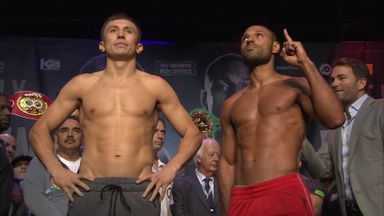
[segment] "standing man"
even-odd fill
[[[156,127],[153,137],[153,151],[155,160],[154,161],[152,168],[152,172],[157,172],[164,168],[166,164],[160,160],[160,159],[157,155],[158,153],[164,145],[165,140],[166,136],[166,129],[164,121],[162,118],[159,118]],[[163,199],[161,202],[161,207],[160,216],[171,216],[172,214],[170,209],[170,205],[173,204],[172,193],[171,195],[172,186],[172,182],[167,188]]]
[[[358,59],[348,58],[341,58],[334,63],[330,79],[331,86],[336,94],[342,102],[347,118],[343,126],[329,132],[324,142],[317,152],[317,157],[311,144],[304,144],[305,148],[301,155],[303,161],[314,176],[320,178],[335,178],[342,215],[362,215],[367,216],[384,215],[384,133],[384,99],[379,99],[375,100],[366,93],[369,86],[370,76],[369,70],[366,64]]]
[[[15,137],[10,134],[6,133],[2,133],[4,134],[0,134],[0,140],[2,140],[5,146],[7,155],[10,162],[11,161],[14,159],[16,151],[16,141]]]
[[[6,152],[6,148],[4,144],[3,140],[0,140],[0,215],[8,215],[12,200],[13,175],[13,168],[9,159]],[[10,125],[11,121],[11,102],[5,94],[0,93],[0,133],[2,133],[8,129]]]
[[[29,135],[34,151],[45,166],[55,182],[67,195],[70,201],[75,200],[71,192],[75,192],[76,202],[72,202],[69,211],[69,215],[106,215],[110,213],[120,215],[133,214],[156,215],[160,213],[158,194],[161,188],[167,188],[174,178],[177,172],[194,154],[198,149],[202,139],[200,133],[187,112],[181,104],[176,94],[170,85],[160,77],[138,70],[136,66],[136,56],[143,51],[143,46],[140,42],[141,30],[133,19],[124,14],[115,14],[107,19],[101,28],[101,41],[98,48],[107,54],[106,69],[90,74],[81,74],[71,79],[61,90],[58,96],[48,109],[31,128]],[[84,136],[84,150],[79,174],[73,173],[63,167],[53,153],[53,144],[48,133],[58,126],[70,113],[79,108],[80,121]],[[168,163],[160,172],[152,173],[153,158],[152,141],[160,110],[164,114],[178,134],[182,137],[178,153]],[[164,189],[161,194],[161,198],[166,194]],[[90,202],[94,205],[86,204]]]
[[[32,213],[36,215],[64,216],[67,215],[68,207],[68,199],[63,191],[53,182],[52,178],[45,167],[43,165],[38,158],[34,158],[31,162],[24,181],[24,197],[25,203]],[[61,166],[76,174],[79,169],[81,160],[80,149],[82,138],[82,133],[79,120],[76,116],[70,116],[56,129],[54,134],[58,147],[56,157],[60,160]]]
[[[197,167],[193,174],[175,178],[172,191],[173,195],[174,203],[171,207],[174,216],[220,216],[220,207],[219,190],[216,175],[221,152],[219,144],[212,138],[205,138],[203,141],[201,146],[194,158]]]
[[[305,136],[306,128],[304,115],[307,115],[317,120],[328,128],[335,128],[341,125],[344,120],[342,105],[321,75],[315,65],[307,55],[305,50],[300,42],[292,40],[287,31],[283,30],[286,40],[281,52],[282,58],[288,63],[302,69],[306,77],[291,77],[280,74],[274,69],[275,56],[280,50],[280,45],[275,34],[265,26],[253,25],[246,30],[241,39],[241,53],[250,69],[250,84],[245,88],[224,101],[220,117],[223,130],[222,155],[219,168],[219,181],[224,215],[282,215],[288,213],[292,215],[314,215],[309,194],[298,173],[297,156]]]

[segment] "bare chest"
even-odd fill
[[[120,116],[141,116],[152,115],[155,110],[157,99],[155,95],[151,91],[147,89],[142,86],[116,86],[111,85],[107,86],[96,86],[84,92],[81,103],[81,107],[86,117]]]
[[[249,122],[253,122],[256,120],[260,120],[260,121],[285,115],[285,114],[293,109],[297,109],[297,98],[299,94],[297,90],[283,86],[274,86],[272,87],[266,87],[261,89],[257,91],[247,91],[242,94],[236,101],[233,105],[231,110],[230,117],[233,123],[240,124]]]

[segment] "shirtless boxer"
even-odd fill
[[[275,56],[280,50],[280,45],[275,34],[269,28],[259,25],[254,25],[247,28],[241,39],[241,53],[250,70],[250,84],[245,88],[224,101],[220,117],[223,130],[222,155],[219,167],[219,180],[222,204],[224,215],[281,215],[285,214],[298,215],[314,215],[309,194],[298,173],[297,156],[305,135],[306,127],[306,114],[329,128],[336,128],[344,122],[343,108],[335,94],[323,78],[314,64],[307,55],[301,43],[293,40],[284,29],[285,42],[280,55],[287,63],[299,67],[304,73],[306,77],[291,77],[280,74],[274,69]]]
[[[177,172],[195,153],[199,148],[202,138],[199,131],[182,105],[173,89],[166,81],[159,77],[136,69],[136,56],[143,51],[143,46],[140,42],[141,36],[141,30],[133,19],[124,14],[115,14],[106,20],[101,30],[101,41],[98,48],[107,55],[106,69],[98,72],[87,74],[81,74],[71,79],[61,90],[57,98],[33,126],[29,134],[29,138],[36,154],[46,167],[55,182],[66,194],[71,202],[69,208],[68,215],[105,215],[109,214],[124,215],[158,215],[160,206],[158,195],[160,188],[166,188],[173,180]],[[54,155],[52,142],[49,133],[55,128],[70,114],[78,108],[84,141],[84,148],[79,174],[73,173],[63,167]],[[159,111],[163,112],[167,119],[182,138],[178,152],[161,171],[154,173],[151,170],[154,159],[152,144],[153,133],[156,127]]]

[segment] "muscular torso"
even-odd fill
[[[297,102],[299,96],[303,93],[298,88],[289,81],[279,81],[257,88],[247,88],[236,95],[232,100],[230,107],[229,119],[234,129],[236,146],[235,165],[235,186],[254,184],[297,171],[298,167],[297,162],[297,154],[305,134],[305,126],[303,114],[301,109]]]
[[[146,75],[139,75],[123,82],[113,82],[104,76],[94,75],[90,75],[88,82],[84,86],[83,90],[80,94],[80,107],[79,112],[83,134],[84,151],[80,169],[80,173],[97,177],[131,177],[135,178],[151,172],[152,162],[153,162],[152,139],[154,129],[157,116],[157,111],[156,107],[157,99],[149,84],[152,79]]]

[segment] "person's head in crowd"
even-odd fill
[[[219,161],[221,153],[221,150],[219,145],[215,139],[213,138],[207,138],[203,139],[202,144],[194,157],[194,160],[197,165],[197,168],[200,173],[207,177],[215,174],[218,168]]]
[[[58,148],[58,143],[57,136],[56,136],[54,131],[53,137],[53,141],[55,150],[59,149]],[[77,108],[76,110],[72,112],[71,116],[76,117],[76,119],[77,119],[81,118],[79,116],[79,111]]]
[[[57,129],[56,129],[54,134],[55,138],[57,141],[59,154],[63,153],[70,154],[74,152],[79,152],[81,143],[82,143],[82,131],[81,129],[79,120],[77,116],[70,115]]]
[[[369,87],[370,79],[370,73],[368,68],[366,64],[358,59],[350,58],[340,58],[333,63],[332,72],[330,78],[330,84],[333,89],[345,107],[347,107],[357,100],[359,98],[366,93]]]
[[[2,140],[6,148],[7,158],[8,156],[9,161],[12,161],[13,157],[14,158],[16,151],[16,141],[15,137],[7,133],[2,133],[4,134],[0,134],[0,140]]]
[[[20,180],[23,180],[27,171],[27,169],[31,160],[32,160],[32,157],[28,155],[19,155],[12,160],[12,164],[14,172],[14,177]]]
[[[7,130],[10,126],[11,122],[11,102],[8,97],[1,93],[0,94],[0,133],[2,133]]]
[[[160,150],[163,146],[165,141],[166,135],[166,127],[163,119],[161,118],[159,118],[154,132],[153,139],[153,150],[155,154],[160,151]]]
[[[202,107],[203,107],[216,116],[219,116],[220,108],[223,101],[246,86],[249,82],[249,68],[245,65],[241,56],[237,54],[232,53],[228,53],[219,57],[215,59],[210,63],[206,69],[205,73],[204,82],[204,88],[201,92],[200,96],[201,102]]]

